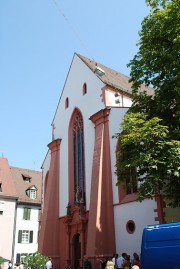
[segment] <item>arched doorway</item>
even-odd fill
[[[73,263],[73,268],[76,269],[80,269],[80,265],[81,253],[81,247],[80,234],[78,233],[76,234],[75,235],[73,239],[73,254],[74,252],[73,258],[74,256]]]

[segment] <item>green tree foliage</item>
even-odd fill
[[[162,193],[169,201],[169,204],[174,207],[180,204],[180,161],[180,141],[173,140],[169,140],[169,131],[167,126],[161,125],[161,121],[158,117],[154,117],[150,120],[146,120],[146,115],[142,113],[128,113],[124,118],[122,125],[123,131],[122,135],[118,135],[120,149],[117,154],[117,162],[116,171],[119,181],[125,186],[125,180],[130,178],[131,174],[130,174],[134,167],[136,167],[137,173],[137,177],[139,181],[138,196],[138,200],[141,201],[147,198],[152,198],[156,194]]]
[[[46,262],[48,261],[48,257],[44,256],[37,252],[32,255],[26,256],[24,263],[24,269],[44,269],[45,267]]]
[[[0,255],[0,268],[2,268],[1,265],[3,264],[4,260]]]
[[[153,194],[162,193],[168,199],[171,206],[180,206],[180,141],[180,43],[180,0],[146,0],[151,8],[150,13],[142,22],[142,28],[139,34],[140,39],[138,43],[139,49],[137,53],[128,65],[131,69],[130,75],[133,89],[132,96],[133,104],[125,118],[122,125],[123,132],[118,135],[120,146],[117,163],[116,170],[118,178],[118,182],[125,182],[125,173],[128,173],[128,167],[137,166],[137,177],[140,182],[139,195],[139,200],[141,201],[146,198],[152,198]],[[141,83],[154,88],[154,94],[150,95],[146,92],[140,92],[139,90]],[[129,159],[123,160],[123,150],[129,155]]]
[[[162,8],[153,8],[148,16],[143,19],[142,28],[139,34],[140,36],[140,40],[138,44],[139,48],[138,52],[130,62],[128,65],[131,69],[130,75],[133,89],[133,104],[131,112],[146,112],[150,117],[157,116],[163,120],[163,124],[168,125],[170,129],[170,133],[174,138],[179,139],[180,135],[179,129],[180,123],[180,11],[180,0],[174,0],[172,1],[162,1],[167,4]],[[148,86],[151,86],[155,89],[155,93],[153,97],[147,97],[146,93],[138,94],[138,87],[143,83]],[[160,1],[153,0],[149,0],[150,3],[156,4]]]

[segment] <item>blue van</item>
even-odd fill
[[[155,225],[151,225],[144,228],[142,237],[141,254],[141,269],[180,269],[180,222],[175,222],[177,223],[172,223]]]

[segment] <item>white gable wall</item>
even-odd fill
[[[53,122],[55,125],[55,139],[59,138],[62,139],[60,147],[60,216],[66,215],[66,209],[68,202],[68,158],[68,133],[69,123],[73,112],[75,108],[78,108],[81,112],[83,116],[84,124],[85,155],[86,186],[86,205],[87,211],[89,208],[89,202],[91,183],[91,173],[93,157],[94,143],[94,127],[93,123],[89,119],[89,117],[100,110],[104,108],[104,104],[101,96],[102,92],[101,90],[104,85],[100,79],[96,77],[88,67],[81,61],[77,55],[75,55],[69,72],[67,81],[66,81],[59,105]],[[86,83],[87,87],[87,94],[83,95],[83,84]],[[69,107],[65,110],[65,103],[67,96],[69,99]]]

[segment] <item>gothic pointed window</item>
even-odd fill
[[[77,111],[74,118],[73,125],[73,145],[74,173],[74,202],[79,205],[81,204],[85,204],[85,188],[84,184],[85,180],[85,170],[84,151],[84,136],[83,119],[81,113]]]
[[[137,199],[138,182],[137,175],[137,168],[133,166],[132,166],[125,169],[120,168],[118,169],[122,169],[121,172],[121,177],[123,177],[123,178],[122,182],[118,185],[119,197],[119,199],[120,203],[124,203],[131,202]],[[125,149],[122,150],[119,143],[117,144],[116,155],[116,162],[120,163],[122,162],[126,162],[126,160],[130,157],[130,153],[131,151],[127,146],[125,151]]]

